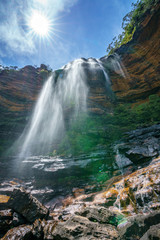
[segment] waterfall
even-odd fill
[[[111,82],[109,77],[103,66],[101,61],[98,59],[96,59],[99,65],[102,70],[106,80],[107,85],[111,85]]]
[[[82,61],[76,60],[71,64],[66,65],[58,76],[56,76],[56,72],[51,76],[48,79],[44,85],[36,104],[29,124],[25,129],[18,141],[22,145],[20,153],[20,158],[36,154],[45,154],[52,150],[53,152],[53,145],[55,141],[59,138],[63,136],[65,130],[64,115],[68,110],[71,119],[75,118],[79,112],[83,112],[87,111],[87,106],[86,102],[87,98],[88,90],[87,86],[85,82],[86,78],[82,65]]]
[[[109,70],[113,71],[118,74],[124,78],[128,78],[129,79],[130,77],[123,63],[120,58],[120,56],[116,53],[115,53],[112,55],[103,57],[98,60],[97,60],[103,69],[111,69]],[[110,79],[109,80],[110,82]]]
[[[111,82],[105,66],[104,68],[104,62],[99,59],[90,58],[88,59],[81,58],[74,61],[66,65],[61,69],[54,72],[48,79],[44,85],[39,96],[31,117],[30,121],[18,141],[18,146],[21,146],[19,157],[21,158],[36,155],[43,155],[48,153],[53,152],[54,148],[61,140],[65,135],[66,127],[70,126],[79,114],[83,112],[87,112],[87,105],[88,95],[89,89],[87,85],[89,79],[93,77],[97,71],[100,73],[101,82],[104,86],[107,95],[110,99],[114,98],[113,93],[111,87]],[[113,58],[112,63],[112,68],[117,69],[124,74],[124,72],[119,62],[118,58]]]
[[[115,72],[120,75],[124,78],[128,78],[128,79],[130,78],[128,73],[124,65],[120,59],[120,57],[116,52],[113,56],[115,57],[111,59],[111,65],[112,65]]]

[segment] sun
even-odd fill
[[[29,20],[29,23],[28,24],[32,31],[34,33],[42,37],[47,36],[48,36],[50,29],[50,22],[48,18],[40,12],[38,11],[34,11],[31,16]]]

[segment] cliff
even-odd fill
[[[119,101],[132,102],[138,102],[147,98],[151,94],[160,93],[160,47],[159,49],[160,43],[160,4],[158,4],[150,13],[146,13],[139,27],[135,32],[131,41],[117,49],[115,53],[118,54],[121,60],[122,67],[125,69],[125,78],[121,77],[113,71],[110,72],[110,76],[112,81],[112,88],[116,95]],[[107,59],[103,58],[101,59],[106,67],[107,63],[112,60],[112,56]]]
[[[0,75],[0,113],[1,111],[0,118],[0,152],[5,150],[19,135],[22,131],[31,113],[33,106],[42,87],[44,80],[49,74],[48,70],[46,70],[43,64],[40,68],[36,68],[32,66],[26,66],[19,70],[9,69],[5,69],[1,70]]]

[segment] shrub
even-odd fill
[[[107,51],[108,55],[113,54],[116,49],[122,45],[127,43],[128,42],[132,39],[134,33],[139,26],[143,20],[147,11],[153,12],[153,9],[159,1],[160,0],[139,0],[134,4],[132,4],[132,9],[123,19],[122,26],[123,32],[118,37],[114,37],[112,41],[107,48]]]

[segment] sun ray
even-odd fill
[[[51,30],[51,22],[47,16],[46,16],[42,13],[40,11],[34,10],[31,15],[28,19],[28,25],[30,29],[30,31],[34,36],[34,34],[41,37],[45,37],[49,36],[49,34]]]

